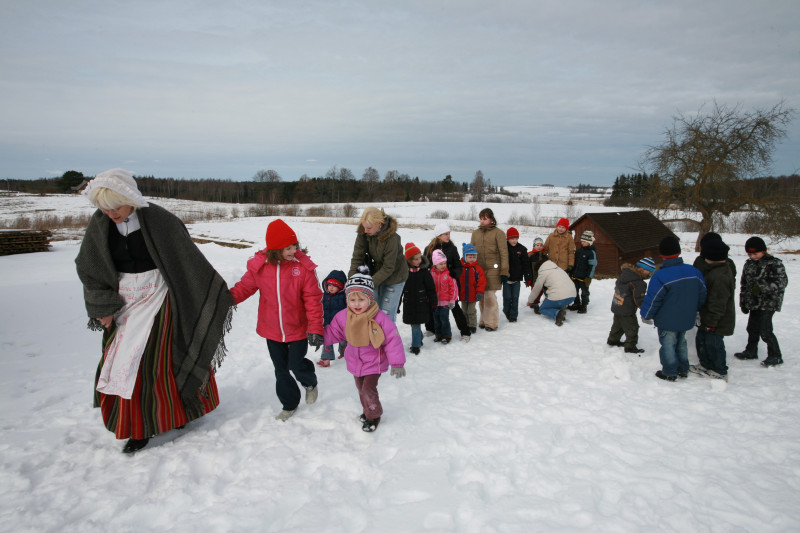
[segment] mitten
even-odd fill
[[[758,285],[754,285],[751,290],[751,293],[755,296],[759,296],[762,292],[762,290],[760,286]]]
[[[390,375],[395,376],[398,380],[406,375],[406,370],[402,367],[393,367],[390,372]]]
[[[480,302],[482,300],[483,294],[481,293],[477,293],[475,297],[476,301],[476,302]]]
[[[750,309],[745,307],[741,307],[741,311],[745,314],[749,314],[750,310]]]
[[[499,277],[501,278],[501,282],[502,284],[506,284],[508,281],[508,276],[502,275]]]
[[[321,346],[322,346],[324,339],[322,335],[314,333],[308,333],[307,338],[309,345],[316,348],[315,351],[318,351]]]
[[[567,266],[566,271],[568,274],[572,272],[574,268],[574,265],[568,265],[568,268]]]

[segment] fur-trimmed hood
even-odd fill
[[[380,230],[373,236],[382,242],[386,242],[392,235],[396,234],[398,227],[398,223],[396,219],[390,215],[386,215]],[[364,234],[365,232],[362,224],[359,224],[357,228],[357,234]]]

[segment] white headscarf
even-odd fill
[[[135,207],[148,207],[148,203],[138,189],[137,185],[132,175],[129,171],[119,168],[115,168],[100,173],[93,179],[88,184],[80,194],[88,196],[93,189],[100,188],[107,188],[119,193],[129,199]]]

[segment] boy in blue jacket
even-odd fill
[[[640,312],[643,322],[650,324],[654,322],[658,330],[660,346],[659,354],[662,368],[655,373],[656,377],[669,381],[675,381],[678,376],[686,378],[689,370],[688,351],[684,332],[694,328],[697,314],[706,301],[706,287],[701,272],[693,266],[685,264],[680,256],[681,250],[679,240],[673,236],[667,236],[659,243],[659,252],[663,261],[661,268],[654,274],[649,284]]]
[[[323,306],[324,320],[323,325],[327,326],[338,312],[346,308],[346,299],[344,288],[347,279],[345,273],[340,270],[332,270],[322,282],[323,291]],[[334,349],[333,345],[324,345],[323,352],[321,358],[317,363],[321,367],[329,367],[334,358]],[[343,357],[347,342],[341,341],[338,348],[339,358]]]

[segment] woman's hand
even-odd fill
[[[95,319],[98,320],[103,327],[108,330],[110,327],[113,321],[114,317],[114,315],[110,315],[108,316]]]

